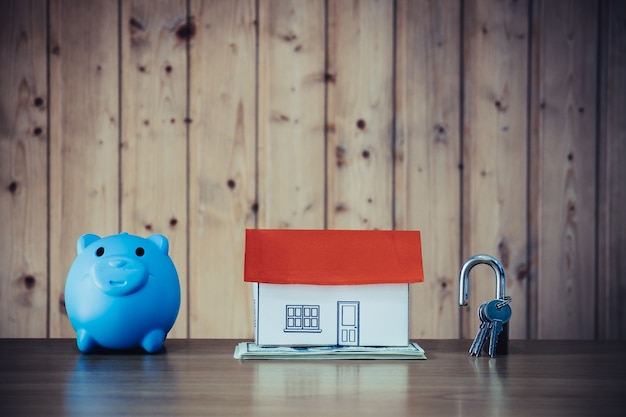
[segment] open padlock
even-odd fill
[[[459,306],[466,306],[469,295],[469,275],[472,268],[477,265],[482,264],[487,264],[494,270],[496,278],[496,283],[495,298],[504,300],[506,292],[506,285],[505,272],[501,263],[495,258],[489,255],[481,254],[471,257],[464,263],[460,272],[459,281]],[[502,331],[497,339],[496,351],[496,355],[504,355],[508,354],[509,326],[508,322],[503,325]]]

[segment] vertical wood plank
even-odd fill
[[[256,154],[255,150],[256,122],[256,13],[254,0],[222,0],[214,1],[192,0],[190,8],[195,29],[190,51],[190,162],[190,284],[190,337],[252,337],[252,292],[243,281],[243,265],[245,228],[254,227],[257,208],[255,188]]]
[[[388,0],[329,1],[328,22],[328,95],[327,118],[328,122],[327,171],[327,227],[331,229],[392,229],[393,171],[392,150],[393,136],[393,2]]]
[[[119,155],[118,32],[118,4],[103,0],[79,1],[50,0],[50,236],[50,335],[54,337],[75,337],[66,315],[63,296],[66,275],[76,254],[76,239],[84,233],[106,235],[118,232],[119,216]]]
[[[602,40],[604,53],[601,67],[603,79],[602,85],[601,118],[603,136],[600,148],[599,187],[599,260],[599,292],[598,304],[599,318],[599,337],[605,339],[626,339],[626,311],[623,307],[623,301],[626,297],[626,210],[626,188],[623,183],[626,178],[626,120],[624,116],[626,112],[626,2],[615,0],[603,2],[602,24],[603,34]]]
[[[175,325],[170,333],[169,337],[187,337],[187,129],[186,125],[187,109],[187,39],[188,32],[186,0],[168,1],[131,0],[123,2],[121,21],[122,45],[122,172],[121,229],[142,236],[158,233],[164,234],[170,242],[170,254],[178,272],[181,285],[181,307]]]
[[[395,228],[421,230],[425,277],[425,283],[411,286],[411,338],[458,338],[459,310],[457,299],[457,279],[460,266],[460,176],[459,172],[460,154],[460,1],[421,2],[399,0],[397,4],[396,96],[395,191]]]
[[[530,77],[531,81],[529,91],[529,129],[530,133],[529,146],[529,166],[528,185],[529,211],[528,215],[529,263],[528,273],[529,277],[528,290],[528,316],[529,338],[534,339],[538,337],[537,325],[538,321],[537,294],[538,290],[538,262],[539,248],[537,242],[539,220],[539,193],[536,191],[540,176],[537,169],[539,158],[537,142],[539,127],[539,96],[539,84],[536,77],[539,73],[540,63],[539,43],[540,35],[540,8],[537,3],[532,3],[530,12],[531,30],[530,57]]]
[[[513,298],[510,338],[523,338],[527,336],[527,218],[528,116],[527,107],[528,91],[529,1],[481,1],[469,0],[465,5],[464,70],[463,207],[463,262],[470,256],[480,253],[492,254],[502,262],[507,276],[506,293]],[[495,276],[491,268],[481,266],[473,269],[470,279],[470,299],[463,318],[463,337],[473,337],[480,326],[476,311],[481,303],[495,297]]]
[[[0,5],[0,60],[3,68],[0,80],[0,266],[0,337],[47,337],[47,296],[48,282],[47,259],[47,168],[48,128],[47,124],[46,47],[46,5],[44,0],[26,1],[3,1]]]
[[[324,228],[325,196],[325,132],[325,5],[323,0],[304,1],[261,0],[259,7],[259,103],[258,178],[259,228],[304,228],[315,229]]]
[[[532,189],[536,222],[531,239],[535,250],[537,277],[536,299],[532,300],[537,311],[537,337],[544,339],[566,338],[575,339],[595,338],[595,318],[596,229],[595,225],[596,205],[596,111],[598,7],[597,2],[585,0],[567,1],[540,2],[538,14],[537,52],[538,56],[537,73],[533,77],[537,83],[537,98],[532,103],[533,110],[537,113],[532,144],[534,159],[532,170],[535,174]]]

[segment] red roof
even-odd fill
[[[246,234],[244,271],[244,281],[249,282],[284,284],[351,285],[360,284],[409,283],[424,282],[423,272],[420,235],[420,231],[342,230],[273,230],[247,229]]]

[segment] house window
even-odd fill
[[[286,305],[286,325],[285,332],[321,332],[320,327],[320,305]]]

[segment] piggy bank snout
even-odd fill
[[[102,259],[94,264],[92,274],[92,278],[95,285],[104,293],[111,296],[122,296],[131,294],[139,290],[144,287],[148,280],[149,274],[147,269],[141,262],[122,256]]]
[[[108,262],[109,266],[115,268],[119,268],[124,267],[127,263],[127,261],[123,259],[109,259]]]

